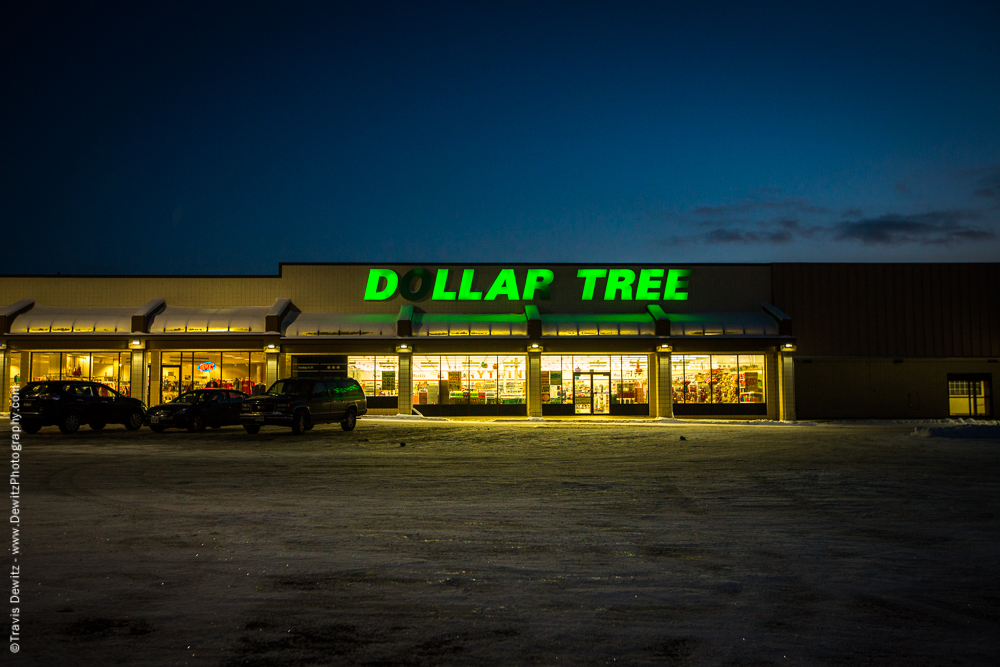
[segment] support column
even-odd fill
[[[403,415],[411,415],[413,406],[412,365],[412,352],[399,350],[398,359],[397,391],[398,397],[398,414]]]
[[[279,379],[279,352],[276,350],[266,352],[265,381],[266,386],[269,387]]]
[[[789,354],[782,353],[780,356],[779,368],[780,398],[780,415],[779,417],[781,421],[796,421],[794,362],[794,358]]]
[[[656,359],[656,379],[655,408],[656,416],[660,418],[673,418],[672,395],[672,384],[671,351],[657,351],[655,355]]]
[[[162,354],[160,350],[151,350],[148,352],[149,362],[149,388],[148,407],[161,403],[161,382],[162,378],[161,365]]]
[[[291,355],[286,353],[277,354],[277,375],[275,379],[282,379],[291,377]],[[279,348],[275,348],[276,352]]]
[[[541,385],[541,347],[537,350],[528,350],[527,404],[527,415],[531,418],[542,418]]]
[[[777,351],[765,354],[765,378],[766,382],[765,397],[767,405],[767,414],[766,419],[776,421],[781,420],[782,402],[782,353]]]
[[[130,374],[130,396],[139,399],[149,406],[148,397],[145,397],[148,374],[146,362],[146,351],[143,349],[131,349]]]

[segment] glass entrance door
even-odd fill
[[[161,403],[165,403],[174,399],[179,395],[181,374],[179,365],[165,365],[161,367]]]
[[[610,384],[611,386],[610,374],[592,373],[592,414],[610,414]]]
[[[573,376],[574,382],[574,394],[575,414],[610,414],[610,373],[588,372],[574,372]]]
[[[573,387],[575,410],[575,414],[591,414],[592,396],[591,377],[591,373],[580,373],[578,372],[573,375],[574,382]]]

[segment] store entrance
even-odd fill
[[[611,384],[610,373],[592,372],[573,372],[575,414],[597,415],[610,413],[610,388]]]
[[[180,382],[181,374],[179,365],[166,365],[161,367],[161,395],[160,402],[165,403],[171,401],[177,397],[180,392]]]

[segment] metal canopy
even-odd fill
[[[397,316],[393,314],[321,313],[306,313],[296,312],[288,315],[282,327],[282,336],[286,338],[315,337],[397,337]]]
[[[527,336],[527,317],[523,314],[440,314],[418,313],[413,315],[413,336],[487,336],[498,337]]]
[[[17,316],[11,326],[10,334],[59,333],[114,333],[127,334],[131,333],[132,316],[135,311],[135,307],[78,307],[34,306],[33,308]]]
[[[153,317],[149,327],[149,333],[154,334],[198,333],[264,333],[266,329],[266,317],[271,309],[269,306],[259,307],[244,307],[215,309],[175,306],[167,305],[164,309]]]

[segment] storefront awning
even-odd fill
[[[541,314],[541,332],[543,336],[655,336],[654,319],[648,314]]]
[[[283,325],[282,335],[286,338],[309,337],[395,337],[397,333],[397,316],[392,314],[324,313],[308,313],[296,312],[288,315]]]
[[[10,329],[10,334],[57,333],[131,333],[132,316],[135,311],[135,307],[77,307],[36,306],[16,317]]]
[[[154,334],[189,333],[264,333],[266,329],[266,317],[272,308],[249,306],[245,307],[214,309],[166,305],[163,310],[154,316],[149,326],[149,333]]]
[[[772,317],[765,313],[723,312],[723,313],[668,314],[671,336],[705,336],[710,335],[779,336],[779,323]]]
[[[425,336],[527,336],[527,320],[525,314],[443,314],[415,313],[412,318],[412,335],[416,337]]]

